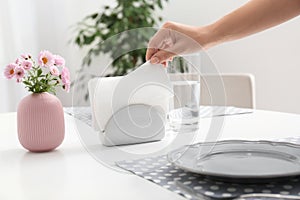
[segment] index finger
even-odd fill
[[[162,48],[162,45],[161,45],[164,40],[169,38],[170,34],[170,30],[165,28],[162,28],[158,30],[150,40],[148,44],[148,46],[146,54],[146,60],[149,60],[158,50],[158,49]]]
[[[150,60],[151,58],[157,51],[157,49],[153,48],[147,48],[146,55],[146,59],[148,62],[149,58]]]

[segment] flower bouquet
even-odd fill
[[[18,83],[24,83],[26,88],[33,93],[38,93],[47,92],[55,94],[55,87],[60,86],[69,93],[70,87],[70,74],[68,69],[65,65],[65,59],[58,55],[54,55],[50,52],[45,50],[40,52],[38,58],[38,62],[35,61],[30,54],[22,54],[20,58],[17,58],[15,62],[7,65],[4,72],[4,76],[8,79],[15,78]]]

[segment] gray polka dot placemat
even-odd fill
[[[161,156],[157,157],[153,157],[136,160],[128,160],[115,163],[120,167],[137,175],[147,180],[159,185],[188,199],[195,199],[184,190],[177,186],[176,181],[179,182],[195,191],[213,198],[219,199],[220,198],[227,198],[249,193],[266,193],[290,195],[300,195],[300,177],[294,177],[286,180],[282,180],[279,182],[274,181],[267,183],[249,184],[251,183],[238,183],[218,181],[193,173],[182,170],[168,163],[166,156]],[[293,140],[294,143],[300,144],[300,137],[298,138],[289,138],[279,140],[281,141],[289,141]]]
[[[200,106],[200,117],[203,118],[211,117],[216,116],[233,115],[250,113],[254,111],[251,109],[242,108],[227,106],[229,107],[219,106]],[[64,107],[64,112],[82,121],[88,125],[92,127],[92,118],[91,107],[86,106],[88,107]]]
[[[204,194],[213,198],[218,198],[235,196],[250,193],[264,193],[283,194],[300,195],[300,177],[295,177],[290,180],[260,184],[241,184],[218,181],[201,176],[193,173],[187,172],[172,165],[166,162],[166,156],[161,156],[159,157],[149,158],[132,161],[126,161],[118,162],[117,165],[122,168],[131,172],[147,180],[155,183],[188,199],[193,199],[191,195],[187,193],[176,185],[174,181],[179,181],[183,184],[202,194]]]

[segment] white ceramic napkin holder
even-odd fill
[[[156,109],[151,108],[149,105],[139,104],[132,104],[121,109],[116,112],[109,120],[105,127],[105,130],[101,133],[99,135],[102,142],[104,146],[124,145],[141,143],[157,141],[163,139],[165,132],[165,121],[163,113]],[[146,116],[145,113],[149,113]]]
[[[159,92],[159,88],[155,89],[152,85],[146,89],[150,94],[137,95],[134,101],[126,105],[124,101],[120,100],[120,104],[118,100],[116,105],[112,106],[110,99],[122,99],[120,98],[131,90],[131,89],[124,93],[118,91],[115,93],[123,93],[115,96],[112,91],[120,83],[122,87],[126,82],[128,86],[119,89],[123,91],[130,87],[131,83],[139,85],[145,81],[140,76],[146,73],[148,79],[155,75],[157,73],[156,77],[161,76],[160,79],[154,80],[160,82],[160,84],[171,88],[171,83],[169,86],[166,74],[161,74],[162,66],[158,66],[161,68],[156,68],[157,66],[152,69],[148,65],[136,73],[132,73],[132,77],[96,78],[90,80],[88,84],[92,110],[93,126],[95,130],[99,132],[100,139],[103,145],[107,146],[124,145],[141,143],[158,141],[164,138],[165,134],[166,113],[169,105],[169,98],[165,97],[169,95],[161,94],[166,91]],[[97,98],[97,93],[106,94],[103,98],[107,98],[106,102],[102,99],[103,103],[102,104],[95,102],[102,98],[100,94]],[[159,98],[155,99],[149,98],[152,92],[153,96],[154,91],[158,91],[157,95],[165,98]],[[130,79],[128,84],[126,78]],[[114,109],[107,109],[111,106]],[[106,84],[98,83],[101,81]]]

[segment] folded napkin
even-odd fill
[[[104,131],[107,123],[114,114],[120,109],[133,104],[143,104],[152,106],[159,110],[165,114],[168,110],[169,100],[173,95],[171,82],[170,82],[165,69],[159,64],[154,65],[149,62],[146,62],[135,70],[127,75],[122,77],[103,77],[94,79],[89,82],[89,88],[93,120],[93,125],[96,130]]]

